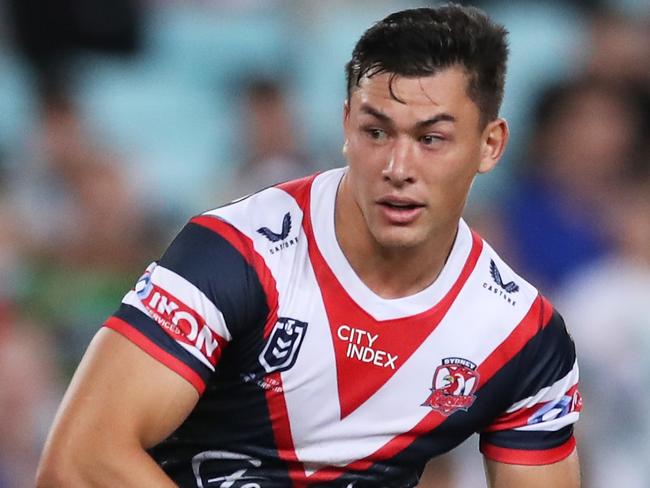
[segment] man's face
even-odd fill
[[[483,129],[480,124],[478,107],[467,95],[467,76],[461,68],[451,67],[431,76],[416,78],[396,77],[392,83],[394,98],[389,91],[389,72],[362,78],[360,86],[353,91],[344,111],[345,154],[350,166],[341,189],[350,193],[357,207],[349,210],[361,214],[368,230],[379,246],[386,248],[408,248],[427,244],[437,233],[454,231],[463,209],[475,173],[488,171],[496,164],[507,138],[507,127],[503,119],[492,122]],[[494,140],[495,133],[502,136],[503,144],[497,145]]]

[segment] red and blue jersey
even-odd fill
[[[106,326],[119,332],[191,383],[201,396],[190,416],[170,437],[151,450],[151,455],[180,487],[380,486],[385,487],[415,487],[426,461],[450,450],[478,431],[483,455],[500,462],[532,465],[554,463],[569,455],[574,448],[573,427],[581,409],[575,348],[561,317],[536,289],[519,276],[462,220],[451,253],[439,276],[429,287],[413,295],[396,299],[383,299],[368,288],[352,270],[337,242],[334,230],[335,196],[344,168],[273,187],[191,219],[158,262],[151,264]]]

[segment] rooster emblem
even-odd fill
[[[445,386],[439,390],[444,394],[447,395],[461,395],[464,390],[464,386],[466,382],[465,375],[459,372],[454,373],[445,375],[442,379],[443,382],[445,382]]]
[[[474,393],[477,387],[479,376],[475,369],[475,365],[469,361],[456,358],[445,358],[441,366],[438,366],[434,375],[431,393],[422,406],[428,406],[446,416],[460,409],[466,411],[474,403],[475,397]]]

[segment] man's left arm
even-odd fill
[[[489,488],[580,488],[580,471],[577,452],[575,448],[570,455],[562,460],[551,464],[533,466],[510,464],[499,462],[485,458],[485,470]]]
[[[485,458],[486,475],[491,488],[535,488],[539,487],[576,488],[580,486],[580,472],[573,429],[573,425],[578,419],[582,404],[578,386],[579,373],[574,344],[559,313],[546,300],[542,298],[539,329],[519,353],[517,360],[518,376],[512,380],[511,404],[492,423],[481,430],[480,449]]]

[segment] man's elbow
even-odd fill
[[[45,453],[41,459],[37,469],[36,480],[36,488],[57,488],[79,486],[79,477],[75,470],[75,466],[69,457],[63,454],[55,455]]]
[[[58,488],[66,486],[66,478],[60,470],[47,466],[40,465],[38,469],[36,477],[36,488]]]
[[[47,443],[41,456],[36,475],[36,488],[58,488],[62,487],[69,488],[90,486],[97,481],[95,477],[102,474],[104,468],[102,460],[93,458],[94,453],[102,451],[95,446],[86,446],[79,442],[75,443],[68,439],[63,442],[61,438]]]

